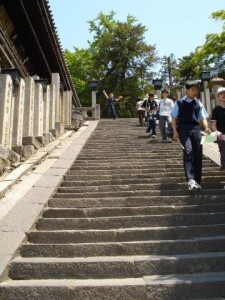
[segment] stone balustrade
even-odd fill
[[[65,130],[72,126],[72,91],[60,91],[60,77],[58,73],[53,73],[51,83],[46,85],[47,87],[42,84],[38,77],[31,77],[21,78],[19,82],[14,83],[12,77],[8,74],[0,74],[0,145],[6,148],[13,150],[26,158],[30,157],[34,152],[37,149],[53,140],[63,134]]]
[[[95,106],[91,107],[80,107],[76,108],[76,111],[78,111],[82,113],[84,119],[100,119],[100,104],[95,104]],[[88,112],[91,112],[91,116],[88,115]]]
[[[212,111],[215,106],[218,105],[217,89],[222,86],[225,87],[225,80],[224,80],[221,78],[213,78],[209,81],[204,81],[202,90],[200,94],[200,99],[206,109],[208,113],[209,117],[211,117]],[[177,91],[177,99],[180,99],[184,97],[185,95],[185,89],[184,87]]]

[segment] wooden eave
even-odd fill
[[[68,69],[63,53],[63,49],[62,49],[54,22],[53,17],[48,0],[1,0],[0,4],[3,4],[15,28],[15,34],[19,43],[23,46],[24,51],[28,61],[27,68],[30,75],[34,75],[36,74],[42,78],[46,78],[51,83],[51,73],[59,73],[61,81],[63,84],[64,90],[71,90],[72,94],[73,104],[77,107],[81,106]],[[22,75],[25,71],[20,66],[16,66],[20,69]]]

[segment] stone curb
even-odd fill
[[[62,180],[64,175],[71,166],[91,134],[95,129],[99,121],[86,122],[77,132],[67,132],[57,140],[38,150],[36,154],[8,175],[4,179],[0,184],[0,196],[3,197],[0,201],[0,282],[6,278],[7,274],[7,268],[11,259],[15,256],[21,244],[26,237],[26,233],[31,229],[39,215],[42,211],[48,200]]]

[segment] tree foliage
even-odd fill
[[[128,15],[125,22],[115,20],[115,14],[113,11],[107,15],[101,12],[94,20],[88,21],[90,33],[93,33],[93,40],[89,41],[89,45],[88,49],[80,49],[74,48],[74,54],[66,50],[65,55],[82,105],[85,105],[86,101],[82,100],[84,96],[86,99],[89,91],[87,85],[88,80],[94,78],[100,80],[100,86],[98,96],[98,102],[101,102],[103,109],[105,101],[101,92],[104,88],[108,93],[113,92],[116,96],[123,94],[123,99],[119,104],[120,112],[121,116],[131,116],[135,114],[135,101],[137,97],[146,92],[145,90],[150,87],[150,81],[154,75],[154,65],[157,61],[155,46],[147,44],[144,39],[144,35],[147,30],[146,27],[141,24],[132,16]]]
[[[173,86],[179,82],[179,72],[177,67],[178,65],[177,59],[176,59],[174,54],[172,53],[168,56],[163,56],[163,57],[160,62],[161,66],[161,68],[159,71],[160,75],[163,80],[163,81],[168,87],[172,87]]]
[[[155,52],[155,46],[148,45],[144,40],[144,34],[147,29],[142,25],[132,16],[128,15],[125,22],[115,20],[115,14],[113,11],[108,15],[100,13],[96,19],[89,22],[90,28],[90,32],[94,33],[94,37],[92,42],[89,42],[91,52],[93,57],[94,69],[98,70],[98,74],[102,87],[109,92],[113,92],[118,95],[122,94],[124,98],[123,102],[119,102],[120,108],[119,113],[123,116],[134,115],[135,111],[135,100],[139,95],[143,93],[143,90],[153,75],[153,67],[157,59]]]
[[[75,86],[80,99],[82,100],[82,106],[90,106],[91,104],[91,97],[90,92],[87,85],[87,80],[93,77],[93,63],[92,56],[89,50],[87,49],[82,49],[74,48],[74,52],[73,53],[67,50],[66,49],[64,53],[72,78],[73,82]]]
[[[217,34],[218,33],[207,34],[205,43],[201,46],[197,47],[192,60],[192,63],[196,65],[195,71],[198,73],[204,69],[214,69],[216,73],[224,73],[225,67],[225,10],[221,10],[215,12],[211,14],[211,18],[218,21],[218,20],[223,22],[223,26],[222,27],[223,31],[222,32]]]

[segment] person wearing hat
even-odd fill
[[[219,103],[213,110],[212,112],[211,123],[211,130],[217,133],[217,138],[220,154],[221,166],[221,170],[225,170],[225,87],[221,87],[219,88],[218,88],[217,92]]]
[[[208,115],[203,105],[197,98],[199,91],[199,82],[187,82],[185,88],[186,86],[186,94],[184,98],[176,101],[175,105],[172,110],[171,114],[172,118],[173,136],[174,141],[180,139],[180,142],[183,147],[183,161],[185,174],[188,184],[189,190],[201,190],[202,164],[202,150],[201,139],[200,124],[204,129],[206,133],[210,133],[210,129],[208,127],[208,123],[207,121]]]

